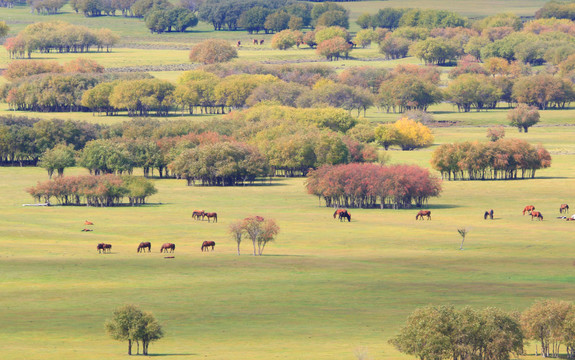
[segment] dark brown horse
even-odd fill
[[[103,252],[106,253],[106,252],[109,253],[111,252],[112,245],[110,244],[103,244]]]
[[[204,241],[202,244],[201,249],[202,253],[205,249],[205,251],[209,251],[209,249],[207,248],[211,247],[213,252],[216,243],[213,241]]]
[[[340,221],[344,221],[344,219],[347,219],[349,223],[351,220],[351,214],[346,210],[343,211],[338,213],[339,219]]]
[[[526,212],[529,213],[533,211],[534,209],[535,211],[535,206],[531,205],[529,205],[525,207],[523,211],[523,215],[525,215]]]
[[[421,210],[417,213],[416,218],[417,221],[418,219],[423,220],[423,217],[426,216],[427,218],[427,220],[431,220],[431,211],[427,210]]]
[[[205,211],[203,210],[194,210],[192,215],[192,219],[194,219],[199,220],[201,216],[202,220],[205,213]]]
[[[563,212],[567,213],[569,210],[569,205],[567,204],[561,204],[560,209],[560,213],[564,213]]]
[[[149,242],[141,242],[138,247],[137,250],[138,253],[143,252],[145,253],[147,248],[149,253],[150,251],[151,253],[151,243]]]
[[[238,48],[241,47],[241,41],[237,41],[237,46]]]
[[[175,249],[175,244],[171,243],[164,243],[161,247],[160,253],[161,252],[168,252],[168,250],[173,253]]]
[[[543,218],[542,214],[538,211],[532,211],[530,215],[531,215],[532,219],[532,221],[534,217],[538,218],[539,221],[543,220]]]
[[[100,252],[104,251],[104,245],[106,244],[102,243],[98,243],[100,244],[97,244],[97,247],[98,253],[102,253]]]
[[[260,39],[262,40],[259,40],[259,45],[263,45],[264,43],[264,39]]]
[[[217,222],[217,213],[213,212],[211,213],[204,213],[203,217],[202,215],[202,220],[204,216],[207,217],[209,223],[210,221],[210,219],[214,219],[213,222]]]
[[[485,211],[484,215],[484,219],[487,219],[489,216],[492,221],[493,219],[494,212],[492,208],[490,211]]]

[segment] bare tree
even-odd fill
[[[244,222],[242,221],[238,221],[231,224],[230,223],[229,229],[229,233],[230,233],[237,244],[237,254],[240,255],[240,246],[244,232]]]
[[[460,235],[461,235],[462,239],[461,245],[459,250],[463,250],[463,247],[466,235],[469,231],[469,230],[465,228],[461,228],[457,230]]]

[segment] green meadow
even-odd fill
[[[575,109],[541,111],[541,123],[524,134],[506,126],[506,136],[544,145],[554,157],[551,168],[538,171],[535,179],[508,181],[444,181],[442,196],[429,200],[433,220],[415,221],[416,209],[351,209],[352,221],[340,224],[318,198],[307,194],[303,178],[275,178],[272,182],[242,187],[189,187],[184,180],[154,178],[158,191],[145,206],[106,208],[62,206],[22,206],[35,202],[25,189],[49,178],[42,168],[0,167],[0,360],[127,359],[127,343],[112,340],[104,331],[104,322],[118,305],[135,304],[153,313],[165,329],[165,338],[150,346],[150,356],[169,359],[252,360],[340,360],[360,358],[355,354],[366,350],[371,360],[410,359],[388,344],[414,309],[428,304],[501,308],[522,311],[537,300],[552,298],[571,301],[575,296],[575,246],[573,234],[575,222],[558,219],[560,203],[575,204]],[[321,62],[340,71],[353,66],[365,65],[392,68],[400,63],[420,64],[414,57],[384,62],[376,48],[354,49],[350,59],[328,63],[311,49],[271,50],[271,35],[215,31],[205,23],[183,34],[150,35],[141,20],[118,17],[84,18],[66,6],[63,13],[55,16],[32,15],[26,7],[0,10],[0,19],[8,22],[12,36],[34,21],[62,20],[95,28],[106,27],[118,32],[123,40],[111,53],[63,54],[33,54],[33,59],[66,62],[85,55],[108,68],[188,64],[189,46],[206,38],[217,37],[242,42],[237,61],[263,61],[269,63]],[[429,167],[433,149],[444,143],[469,140],[485,141],[488,126],[507,125],[507,109],[462,113],[446,103],[429,108],[435,119],[455,125],[433,128],[436,143],[430,148],[414,151],[387,150],[389,164],[406,163]],[[363,12],[374,12],[383,7],[415,7],[453,10],[473,18],[506,11],[529,17],[547,1],[543,0],[475,1],[393,0],[341,3],[351,10],[351,31],[359,30],[354,21]],[[252,256],[252,245],[246,238],[241,244],[241,256],[227,226],[252,214],[275,219],[282,231],[261,257]],[[0,116],[9,114],[113,124],[130,119],[124,114],[109,117],[85,113],[53,113],[11,112],[6,103],[0,103]],[[371,123],[394,121],[400,116],[373,107],[364,115]],[[217,211],[219,223],[191,220],[192,210]],[[521,210],[532,203],[544,215],[544,221],[534,221]],[[181,71],[151,71],[152,76],[175,82]],[[164,242],[177,244],[173,259],[158,252]],[[138,254],[135,250],[141,241],[152,242],[152,253]],[[113,244],[112,254],[98,254],[96,244],[103,242]],[[204,240],[216,241],[215,252],[201,253],[200,247]],[[11,61],[4,48],[0,48],[0,71]],[[535,358],[535,343],[530,343],[521,359]],[[458,228],[469,230],[462,251]],[[494,208],[495,220],[483,220],[483,212]],[[82,232],[86,219],[94,223],[93,232]],[[83,168],[66,169],[66,174],[86,174]],[[250,44],[251,38],[266,39],[263,47]],[[195,115],[192,119],[202,122],[209,117]],[[167,119],[181,119],[177,113]]]

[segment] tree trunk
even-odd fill
[[[132,341],[130,338],[128,341],[128,355],[132,355]]]

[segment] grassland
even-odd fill
[[[541,111],[541,124],[522,134],[509,127],[506,135],[542,144],[553,154],[552,168],[538,172],[536,179],[518,181],[444,182],[442,196],[429,202],[434,220],[416,222],[414,210],[352,210],[352,223],[339,223],[331,217],[332,211],[318,205],[318,199],[305,193],[304,179],[275,179],[272,185],[231,188],[188,187],[180,180],[154,179],[158,192],[146,206],[136,208],[48,207],[22,207],[33,200],[24,190],[48,176],[39,168],[0,168],[0,358],[8,360],[125,359],[126,343],[112,341],[104,332],[103,323],[117,306],[132,302],[154,313],[166,329],[166,337],[150,348],[152,355],[171,359],[258,360],[280,359],[325,360],[354,359],[354,350],[366,347],[372,360],[405,358],[387,343],[414,308],[428,304],[492,306],[521,311],[540,298],[572,299],[575,295],[573,223],[556,219],[559,205],[575,199],[575,109]],[[253,36],[243,32],[213,32],[206,23],[185,34],[150,35],[140,20],[117,17],[86,18],[66,8],[58,17],[32,15],[23,7],[2,12],[2,20],[8,20],[13,34],[34,21],[61,20],[93,27],[108,27],[121,34],[123,43],[111,53],[84,53],[106,67],[143,66],[187,63],[188,46],[207,37],[221,37],[246,44]],[[456,122],[457,126],[434,129],[435,146],[419,151],[388,151],[390,163],[414,163],[428,168],[432,150],[441,143],[468,140],[484,140],[487,125],[506,124],[506,109],[484,112],[457,113],[449,104],[431,107],[436,120]],[[252,214],[277,219],[282,232],[261,257],[250,256],[251,244],[244,240],[239,257],[227,230],[229,223]],[[528,17],[546,0],[478,1],[449,1],[449,8],[473,18],[507,10]],[[271,51],[268,40],[263,47],[243,45],[237,61],[322,61],[312,50]],[[445,0],[391,0],[348,3],[353,19],[363,12],[373,12],[383,6],[445,8]],[[362,64],[392,68],[398,61],[373,61],[380,56],[375,49],[357,49],[350,60],[327,63],[339,70]],[[83,113],[17,113],[34,117],[72,119],[109,124],[128,119],[124,116],[106,117]],[[220,222],[215,225],[191,220],[193,209],[218,211]],[[372,109],[365,115],[370,122],[393,121],[399,116]],[[534,204],[546,218],[540,223],[520,214],[526,204]],[[177,243],[175,259],[166,259],[158,251],[163,242]],[[34,54],[34,58],[67,62],[78,54]],[[217,241],[215,253],[201,253],[199,247],[204,239]],[[97,254],[95,246],[99,241],[114,244],[111,255]],[[152,241],[152,254],[136,254],[137,245],[140,241]],[[463,252],[459,250],[460,238],[456,230],[462,226],[470,230]],[[175,82],[180,72],[157,71],[154,76]],[[94,222],[94,232],[80,232],[86,219]],[[10,61],[3,47],[0,51],[0,70]],[[484,210],[495,209],[494,221],[483,221]],[[5,104],[0,104],[0,116],[10,112]],[[69,174],[85,173],[84,169],[70,169]],[[402,63],[419,63],[410,57]]]

